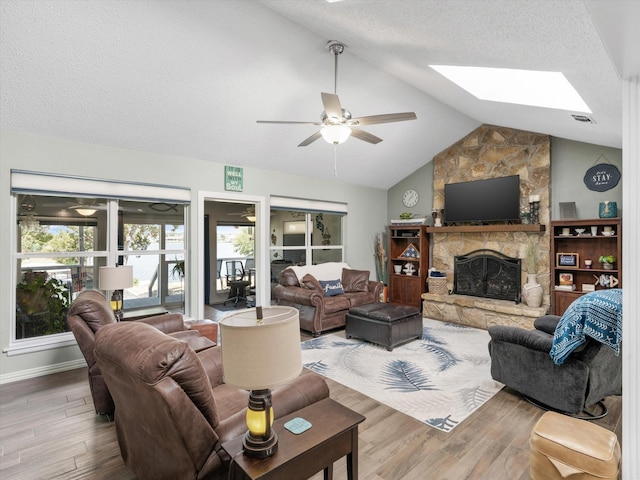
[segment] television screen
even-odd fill
[[[448,184],[444,185],[444,218],[447,224],[467,222],[475,222],[512,221],[519,220],[520,200],[520,194],[519,175]]]

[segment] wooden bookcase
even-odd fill
[[[601,285],[597,278],[602,275],[613,276],[618,283],[617,287],[622,288],[622,235],[620,218],[602,219],[559,220],[551,221],[551,236],[552,240],[551,263],[552,312],[556,315],[562,315],[568,306],[577,298],[587,292],[583,290],[583,285],[595,285],[595,290],[609,288]],[[599,256],[612,254],[617,258],[612,269],[604,269],[599,262]],[[575,285],[575,290],[563,290],[556,288],[565,274],[572,275],[571,285]],[[606,236],[602,234],[605,227],[609,227],[613,234]],[[586,267],[585,260],[592,260],[591,268]],[[592,227],[597,227],[597,235],[591,235]],[[584,229],[584,233],[578,235],[575,229]],[[563,229],[568,229],[569,234],[563,233]],[[571,258],[577,259],[574,263]]]
[[[389,225],[390,250],[389,259],[389,302],[421,307],[421,295],[426,292],[426,282],[429,266],[429,240],[425,225],[414,226],[398,225]],[[414,273],[407,274],[405,268],[408,264],[413,267]],[[401,266],[403,270],[401,274],[395,273],[394,266]],[[412,255],[415,250],[416,256],[407,256]]]

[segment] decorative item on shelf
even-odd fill
[[[605,236],[611,236],[615,235],[615,232],[611,226],[607,226],[603,227],[602,235]]]
[[[585,268],[587,269],[591,269],[592,267],[592,260],[590,259],[586,259],[584,260]]]
[[[443,216],[444,210],[442,209],[434,209],[436,208],[432,209],[433,226],[436,227],[441,227],[442,225]]]
[[[556,253],[556,267],[579,267],[579,253]]]
[[[403,266],[399,264],[395,264],[394,267],[394,273],[397,274],[401,274]]]
[[[584,234],[586,230],[585,228],[576,228],[574,229],[575,231],[577,236],[580,236]]]
[[[614,218],[618,216],[617,206],[617,202],[613,201],[599,202],[599,218]]]
[[[614,269],[614,265],[616,261],[616,257],[614,255],[608,254],[610,255],[604,255],[599,257],[599,262],[601,263],[601,267],[604,269],[608,269],[610,270]]]
[[[539,224],[539,213],[540,199],[540,195],[529,195],[530,215],[530,224]]]
[[[399,215],[399,219],[392,219],[390,223],[393,225],[405,225],[409,226],[416,225],[423,225],[426,221],[426,217],[417,217],[413,214],[408,212],[404,212]]]
[[[298,310],[291,307],[273,306],[264,308],[258,307],[229,315],[220,321],[221,337],[221,348],[224,383],[239,388],[250,390],[246,419],[248,430],[243,439],[244,454],[253,458],[263,458],[271,456],[276,452],[278,437],[271,427],[274,419],[271,393],[270,389],[290,381],[297,377],[302,370]]]
[[[575,202],[560,202],[559,205],[560,214],[560,218],[565,220],[568,219],[577,219],[576,206]]]
[[[597,236],[598,234],[598,226],[591,226],[591,235],[593,236]]]
[[[420,253],[416,246],[412,243],[410,243],[401,254],[400,257],[407,258],[416,258],[414,259],[420,258]]]
[[[596,286],[601,286],[605,288],[612,288],[616,287],[619,283],[618,278],[613,275],[604,274],[596,275],[594,274],[593,276],[596,280],[594,284]]]
[[[530,224],[530,212],[526,210],[522,210],[520,213],[520,216],[521,224]]]
[[[407,262],[404,266],[403,270],[405,274],[406,275],[411,276],[417,273],[416,272],[414,265],[410,262]]]
[[[104,266],[99,268],[99,288],[106,291],[112,291],[110,304],[117,321],[121,321],[123,317],[123,290],[133,286],[133,266],[116,265],[115,267],[108,267]]]

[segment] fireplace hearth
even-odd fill
[[[498,251],[484,249],[474,251],[454,257],[454,294],[513,301],[517,303],[521,302],[521,259],[507,256]]]

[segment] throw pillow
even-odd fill
[[[311,290],[314,290],[319,292],[323,292],[323,288],[316,278],[312,275],[310,274],[306,274],[302,279],[301,285]]]
[[[324,292],[324,296],[334,296],[339,295],[345,293],[340,279],[335,279],[337,280],[325,281],[320,280],[319,282]]]
[[[369,271],[363,271],[343,268],[342,273],[342,282],[345,292],[349,293],[354,292],[368,292]]]

